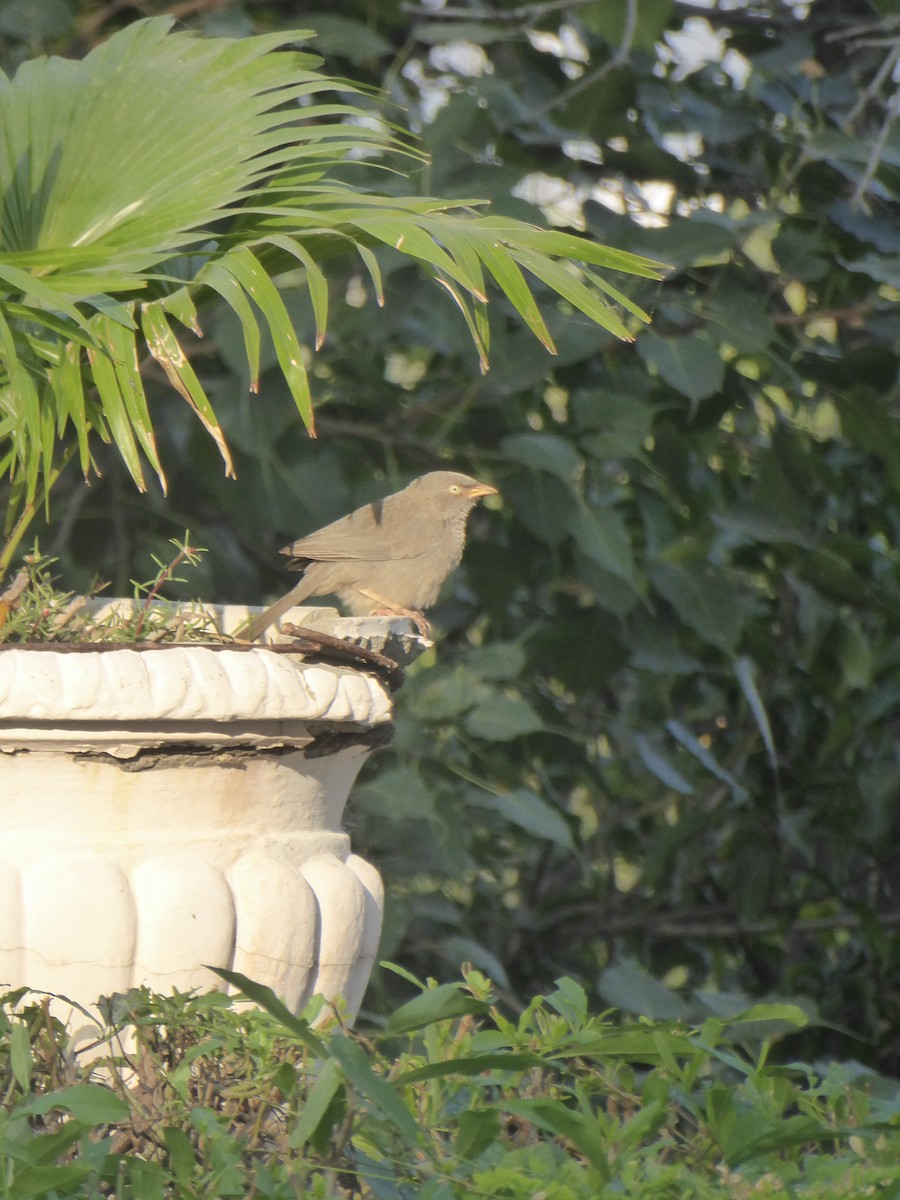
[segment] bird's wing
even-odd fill
[[[389,561],[419,557],[430,549],[439,531],[428,527],[427,523],[416,519],[422,513],[399,511],[391,502],[397,497],[389,497],[356,510],[347,516],[284,547],[281,553],[295,559],[317,561],[357,560],[362,561]]]

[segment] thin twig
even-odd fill
[[[830,917],[806,918],[794,920],[773,918],[745,921],[736,918],[689,921],[667,920],[655,912],[631,917],[613,918],[592,924],[590,930],[591,936],[600,938],[628,933],[642,933],[647,936],[668,940],[690,939],[707,940],[729,940],[773,934],[810,933],[857,929],[863,926],[863,919],[855,914],[840,914]],[[887,928],[900,927],[900,910],[873,915],[876,923]]]
[[[488,8],[479,9],[475,8],[446,6],[436,12],[420,5],[405,3],[401,5],[402,11],[424,19],[459,20],[471,21],[484,20],[494,23],[506,23],[526,21],[533,22],[560,11],[569,11],[584,6],[593,0],[546,0],[500,10]]]
[[[853,26],[849,26],[842,29],[825,34],[825,41],[829,43],[857,38],[862,35],[877,32],[882,32],[900,26],[900,18],[880,17],[876,20]]]
[[[900,112],[900,88],[888,103],[884,119],[873,143],[865,170],[857,184],[851,200],[851,206],[863,206],[863,200],[871,185],[880,164],[889,134]]]
[[[74,618],[86,605],[87,599],[84,595],[76,595],[68,604],[64,610],[56,615],[51,624],[51,631],[53,635],[70,623]]]
[[[622,39],[613,56],[594,70],[584,75],[558,96],[533,111],[532,115],[541,116],[555,108],[568,103],[575,97],[604,78],[615,70],[627,63],[637,31],[638,15],[638,0],[626,0],[626,19]]]
[[[798,28],[802,23],[801,19],[794,16],[786,6],[783,14],[777,15],[770,11],[754,11],[750,8],[733,7],[726,10],[709,8],[706,4],[692,3],[687,0],[674,0],[679,17],[698,17],[712,24],[716,18],[722,25],[764,29],[789,30]]]
[[[879,94],[885,81],[890,75],[900,53],[900,42],[895,42],[889,54],[886,55],[880,67],[866,88],[862,89],[856,102],[843,120],[843,127],[846,132],[851,132],[854,122],[869,102]]]
[[[186,560],[196,553],[193,547],[183,546],[169,564],[161,568],[145,598],[142,607],[134,633],[135,640],[139,639],[152,605],[164,585],[173,579],[175,570]]]
[[[77,25],[77,36],[90,42],[96,38],[107,22],[124,11],[136,10],[146,16],[170,15],[180,20],[200,12],[213,11],[231,4],[234,0],[184,0],[180,3],[160,7],[140,0],[110,0],[110,2],[93,12],[86,13]]]

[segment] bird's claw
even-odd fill
[[[430,633],[430,624],[423,613],[398,607],[387,607],[373,610],[371,616],[395,616],[405,617],[412,621],[421,637],[429,638]]]

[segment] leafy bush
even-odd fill
[[[452,463],[500,485],[502,502],[476,518],[463,566],[436,617],[440,648],[399,693],[396,750],[373,759],[356,799],[354,843],[380,865],[389,888],[385,952],[420,974],[454,980],[464,959],[489,972],[508,997],[529,997],[560,975],[577,976],[597,1004],[629,955],[669,985],[815,997],[824,1021],[799,1032],[796,1054],[855,1058],[898,1072],[900,920],[896,892],[900,855],[897,647],[900,642],[897,208],[896,29],[883,3],[761,4],[695,11],[689,4],[620,0],[530,6],[489,3],[413,13],[402,0],[353,0],[334,11],[307,12],[331,72],[387,88],[364,101],[370,118],[393,120],[400,105],[432,156],[414,181],[423,196],[490,197],[495,212],[543,222],[555,187],[554,219],[581,222],[586,236],[674,264],[664,286],[637,284],[630,295],[655,321],[629,348],[540,287],[535,290],[559,353],[552,361],[501,302],[492,334],[492,372],[477,375],[468,327],[436,302],[432,282],[389,252],[384,267],[396,300],[381,311],[363,270],[332,273],[329,339],[307,364],[318,407],[318,444],[305,441],[273,346],[262,337],[259,380],[273,416],[263,424],[248,397],[241,321],[222,307],[191,354],[233,451],[239,482],[226,484],[204,432],[148,376],[170,496],[137,499],[116,456],[98,448],[102,477],[88,489],[71,469],[59,482],[64,521],[41,539],[70,568],[73,588],[100,572],[122,592],[146,555],[189,524],[209,551],[199,577],[204,597],[254,603],[283,588],[276,547],[427,469]],[[264,31],[294,9],[238,5],[196,19],[209,33]],[[315,317],[302,293],[284,294],[301,342],[314,344]],[[398,1000],[396,979],[381,972],[370,1005],[390,1009]],[[6,55],[21,58],[31,45],[6,33]],[[42,34],[52,45],[74,37],[61,23]]]
[[[267,1011],[237,1007],[221,993],[166,998],[139,991],[107,1001],[110,1045],[132,1045],[94,1068],[79,1065],[45,1003],[30,1004],[19,994],[6,997],[0,1018],[0,1163],[9,1199],[115,1195],[118,1200],[176,1197],[405,1197],[591,1200],[616,1197],[841,1197],[894,1193],[900,1184],[900,1095],[897,1085],[855,1065],[774,1065],[769,1058],[774,1042],[807,1022],[802,1011],[790,1005],[759,1005],[742,1012],[712,1012],[700,1023],[616,1020],[611,1012],[593,1016],[581,986],[564,978],[511,1021],[495,1006],[485,977],[470,971],[463,983],[423,987],[375,1032],[352,1034],[333,1022],[326,1031],[288,1013],[268,990],[234,976]]]

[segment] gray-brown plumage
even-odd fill
[[[289,608],[313,596],[336,594],[352,615],[384,612],[410,616],[421,629],[427,627],[421,612],[435,602],[442,584],[462,558],[468,515],[479,498],[496,493],[497,489],[458,472],[438,471],[419,477],[401,491],[365,506],[282,549],[290,559],[290,568],[304,573],[297,585],[250,624],[247,637],[254,641]]]

